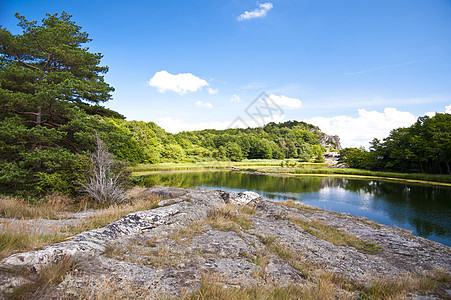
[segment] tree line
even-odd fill
[[[439,174],[451,174],[450,168],[451,156],[451,115],[446,113],[438,113],[432,117],[426,116],[420,117],[411,127],[394,129],[389,135],[381,141],[375,138],[371,143],[369,150],[367,150],[363,147],[357,148],[345,148],[340,151],[341,160],[349,166],[353,168],[381,171],[415,172]]]
[[[74,195],[86,181],[86,174],[92,169],[90,153],[95,152],[96,141],[100,139],[105,148],[118,160],[133,164],[146,163],[221,160],[237,161],[248,158],[297,158],[302,160],[321,159],[324,148],[319,144],[323,134],[317,127],[303,122],[291,121],[279,124],[271,123],[262,128],[215,130],[206,130],[173,134],[167,132],[152,122],[128,121],[120,113],[104,108],[101,104],[111,99],[111,93],[115,90],[103,79],[109,67],[100,65],[102,54],[90,52],[86,46],[91,40],[86,32],[72,20],[70,15],[64,12],[60,14],[48,14],[41,22],[29,21],[23,16],[16,14],[22,34],[14,34],[0,25],[0,193],[32,196],[55,191]]]

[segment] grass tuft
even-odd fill
[[[0,224],[0,260],[14,253],[19,252],[37,249],[47,245],[53,244],[61,241],[72,235],[107,225],[132,212],[152,209],[158,207],[157,205],[160,200],[155,197],[149,197],[142,200],[137,200],[133,203],[119,206],[115,205],[102,209],[98,210],[99,214],[93,215],[86,220],[75,226],[47,228],[44,230],[37,225],[30,223],[26,223],[21,220],[3,220]],[[19,204],[12,206],[18,209],[23,208],[27,217],[38,216],[43,217],[43,212],[48,204],[35,208],[27,203],[25,203],[19,199],[13,198],[1,197],[0,200],[4,204],[13,201],[18,201]],[[48,203],[55,203],[55,199],[48,199]],[[19,213],[11,212],[11,215],[18,216]],[[0,207],[5,208],[9,206],[0,204]],[[27,209],[32,213],[26,213]]]
[[[382,248],[373,243],[367,242],[360,239],[352,235],[344,233],[318,220],[303,221],[299,219],[291,217],[289,221],[299,226],[312,235],[332,243],[338,246],[348,246],[353,247],[362,252],[372,254],[378,253]]]
[[[380,276],[370,277],[370,283],[361,293],[361,299],[396,299],[405,298],[408,293],[428,293],[441,286],[446,290],[450,288],[451,277],[450,272],[443,268],[439,267],[432,270],[423,272],[418,274],[408,272],[398,275],[393,278],[389,278]]]
[[[282,285],[272,282],[263,285],[243,287],[239,287],[227,285],[220,274],[202,274],[199,289],[194,292],[188,293],[181,299],[191,300],[218,299],[241,300],[260,300],[279,299],[283,300],[300,299],[312,300],[347,299],[353,299],[350,295],[340,293],[340,289],[331,281],[326,277],[319,277],[312,285],[306,286],[298,284]]]
[[[54,193],[43,198],[32,204],[23,199],[19,198],[4,196],[0,196],[0,217],[22,219],[53,219],[57,218],[57,215],[74,208],[74,200],[58,193]]]
[[[0,260],[16,252],[40,248],[46,245],[55,243],[66,237],[66,235],[59,233],[56,227],[52,233],[40,233],[40,229],[33,226],[32,225],[19,222],[15,222],[11,220],[8,220],[1,223],[0,240]]]
[[[208,217],[208,222],[212,227],[220,230],[229,231],[231,230],[239,233],[241,228],[245,230],[252,228],[252,222],[246,214],[242,210],[238,210],[237,207],[231,204],[227,204],[229,205],[224,205],[219,208],[215,210],[210,211]],[[238,224],[239,228],[236,228]]]
[[[30,283],[21,286],[15,289],[9,297],[13,299],[39,299],[48,296],[47,291],[52,287],[62,282],[67,273],[75,266],[74,258],[66,256],[53,263],[54,264],[49,264],[42,268],[36,273],[29,270],[24,272],[24,276],[30,278]]]

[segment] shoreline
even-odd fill
[[[249,168],[221,167],[214,167],[210,168],[200,167],[198,168],[166,169],[163,168],[159,170],[143,171],[132,171],[132,175],[137,177],[142,176],[163,174],[184,173],[209,171],[231,171],[274,176],[292,176],[326,177],[352,178],[363,179],[372,179],[391,182],[403,182],[428,185],[438,186],[451,187],[451,183],[407,178],[399,177],[390,177],[374,175],[342,174],[344,173],[315,173],[311,170],[307,173],[279,172],[280,171],[261,170]]]
[[[291,289],[296,289],[295,295],[316,295],[327,290],[331,293],[321,298],[359,299],[364,298],[378,299],[417,296],[450,297],[451,247],[423,238],[414,236],[408,231],[349,215],[335,213],[288,201],[281,203],[261,198],[259,194],[252,192],[237,193],[218,190],[197,190],[156,186],[148,189],[139,189],[139,199],[151,196],[162,198],[154,209],[131,213],[108,225],[80,233],[61,242],[33,251],[15,254],[0,261],[0,295],[33,282],[34,275],[16,271],[26,267],[40,274],[55,264],[75,261],[75,271],[69,267],[60,281],[45,288],[45,295],[62,296],[69,291],[72,296],[89,294],[104,289],[105,280],[111,281],[110,289],[116,293],[125,292],[130,299],[142,294],[185,299],[184,295],[199,295],[205,286],[221,284],[225,291],[243,291],[248,288],[258,289],[263,293],[274,288],[289,293]],[[383,294],[374,294],[380,288]],[[427,285],[417,284],[427,280]]]

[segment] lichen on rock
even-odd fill
[[[64,296],[66,292],[79,298],[88,289],[95,294],[108,282],[124,291],[126,284],[135,293],[143,293],[150,299],[163,296],[178,297],[198,289],[205,273],[219,277],[222,284],[232,287],[266,286],[270,283],[283,286],[292,285],[307,287],[318,285],[318,274],[329,274],[335,283],[344,282],[338,289],[340,295],[346,295],[352,298],[358,296],[354,290],[365,289],[370,278],[395,278],[409,272],[420,274],[439,266],[449,275],[451,264],[449,247],[415,236],[399,229],[381,225],[376,226],[359,218],[330,212],[294,204],[287,205],[263,199],[257,193],[196,190],[173,188],[155,187],[143,191],[142,197],[152,194],[169,199],[160,202],[158,208],[132,213],[106,226],[78,234],[63,242],[47,246],[39,250],[15,254],[0,261],[0,270],[10,270],[0,273],[0,293],[6,294],[27,280],[11,271],[16,268],[40,269],[64,257],[70,256],[76,260],[76,268],[68,273],[60,284],[53,288],[53,294]],[[347,291],[342,290],[348,285],[354,286]]]

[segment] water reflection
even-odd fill
[[[447,187],[442,187],[382,181],[328,177],[284,177],[225,171],[210,171],[208,172],[193,172],[151,175],[139,177],[136,182],[145,186],[161,185],[183,187],[200,187],[212,189],[223,189],[237,191],[252,190],[258,192],[267,199],[282,200],[293,199],[325,209],[364,217],[386,225],[395,225],[410,230],[415,234],[451,246],[451,189]]]

